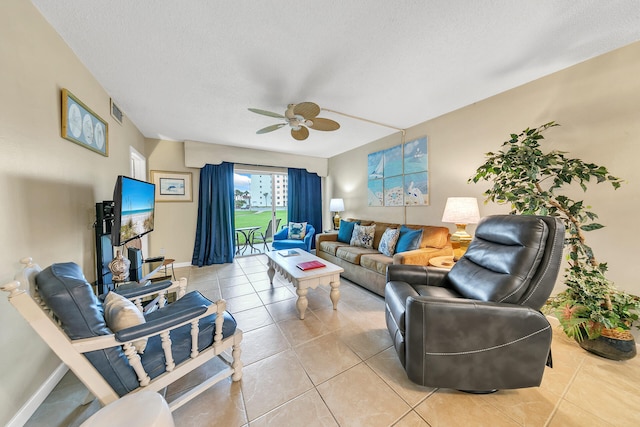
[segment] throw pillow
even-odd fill
[[[338,231],[337,241],[345,243],[350,243],[355,225],[360,223],[359,222],[355,222],[340,220],[339,233]]]
[[[362,247],[367,248],[373,248],[373,243],[375,231],[375,224],[368,226],[363,226],[355,223],[352,236],[350,241],[350,245]]]
[[[106,297],[103,305],[106,324],[114,333],[130,327],[145,323],[145,319],[143,314],[135,305],[135,304],[126,298],[114,292],[109,292]],[[133,345],[136,349],[138,353],[143,354],[147,344],[147,338],[133,341]]]
[[[387,256],[393,256],[400,234],[400,230],[392,228],[387,228],[383,234],[379,243],[378,250],[382,253]]]
[[[422,239],[423,229],[415,230],[405,227],[403,224],[400,229],[399,238],[396,247],[396,253],[408,251],[418,249],[420,243]]]
[[[288,239],[297,240],[303,240],[306,234],[306,230],[307,222],[298,223],[294,222],[289,222],[288,229]]]

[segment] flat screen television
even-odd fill
[[[138,180],[124,176],[118,176],[113,194],[113,223],[111,231],[112,246],[121,246],[129,241],[142,236],[154,230],[155,188],[154,184]]]

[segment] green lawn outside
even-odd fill
[[[264,233],[271,217],[271,211],[267,209],[263,209],[261,210],[235,210],[235,228],[241,228],[255,226],[261,227],[258,231]],[[282,226],[287,224],[287,208],[276,209],[276,217],[281,219],[279,228],[275,231],[277,232]],[[244,237],[239,233],[240,240],[240,244],[244,244]]]

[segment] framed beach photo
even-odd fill
[[[66,139],[102,155],[108,158],[108,124],[88,107],[66,89],[61,89],[62,101],[61,136]]]
[[[156,192],[156,202],[192,202],[192,172],[177,172],[150,170],[151,178],[151,182],[155,184]]]

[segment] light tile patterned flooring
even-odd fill
[[[200,426],[456,426],[636,426],[640,424],[640,358],[624,362],[614,362],[587,353],[556,329],[553,341],[554,368],[546,370],[542,385],[538,388],[500,391],[490,395],[473,395],[451,390],[420,387],[408,381],[397,357],[385,325],[383,299],[344,279],[341,283],[341,296],[337,311],[332,310],[328,286],[309,291],[309,309],[304,321],[297,319],[295,290],[277,274],[272,287],[269,283],[265,255],[237,258],[233,264],[176,269],[177,276],[188,276],[190,290],[198,290],[212,300],[226,299],[228,309],[235,317],[244,333],[242,360],[244,364],[243,379],[236,384],[226,379],[173,413],[177,427]],[[76,426],[100,408],[97,401],[81,406],[87,390],[69,372],[26,425],[31,426]],[[167,399],[219,368],[217,359],[167,389]],[[132,414],[132,419],[142,414]]]

